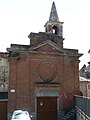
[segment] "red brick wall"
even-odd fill
[[[64,98],[64,105],[67,107],[71,106],[71,105],[73,102],[73,95],[80,93],[79,92],[79,78],[78,77],[79,75],[78,68],[79,70],[78,65],[79,63],[76,59],[75,61],[75,57],[65,56],[64,59],[64,93],[65,91]]]
[[[23,56],[22,58],[18,60],[14,59],[10,59],[10,75],[9,90],[8,111],[11,112],[16,109],[22,109],[27,110],[31,112],[34,112],[35,110],[35,89],[41,87],[42,89],[46,87],[47,89],[47,86],[37,86],[33,83],[38,82],[43,82],[38,73],[38,66],[42,63],[48,63],[53,64],[56,68],[56,75],[52,82],[56,82],[61,83],[60,85],[48,86],[48,88],[53,89],[60,89],[59,96],[59,103],[60,109],[67,108],[71,106],[73,102],[73,95],[77,94],[79,91],[79,87],[78,70],[78,62],[79,61],[75,60],[75,57],[65,56],[57,54],[40,54],[28,53],[27,57],[25,57]],[[11,89],[15,89],[15,93],[11,93],[10,91]]]

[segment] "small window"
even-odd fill
[[[0,92],[0,99],[8,99],[8,92]]]
[[[88,89],[90,89],[90,85],[88,85]]]

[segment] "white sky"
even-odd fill
[[[26,36],[28,36],[30,32],[44,32],[44,25],[47,21],[49,18],[50,13],[53,0],[0,0],[0,51],[2,52],[6,51],[6,48],[10,47],[10,44],[29,44],[29,38]],[[80,66],[81,67],[89,61],[90,61],[90,55],[87,53],[90,48],[90,24],[90,0],[54,0],[60,21],[64,22],[64,26],[63,35],[65,39],[64,42],[64,48],[77,49],[79,50],[79,53],[83,53],[84,54],[83,57],[80,58],[81,61]]]

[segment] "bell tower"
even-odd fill
[[[44,27],[45,27],[45,32],[52,33],[59,36],[63,36],[63,22],[60,22],[58,16],[55,4],[53,1],[50,14],[49,21],[47,21]]]

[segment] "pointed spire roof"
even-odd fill
[[[50,14],[49,21],[54,21],[52,22],[58,21],[59,21],[59,20],[56,8],[55,3],[54,1],[52,4],[52,6]]]

